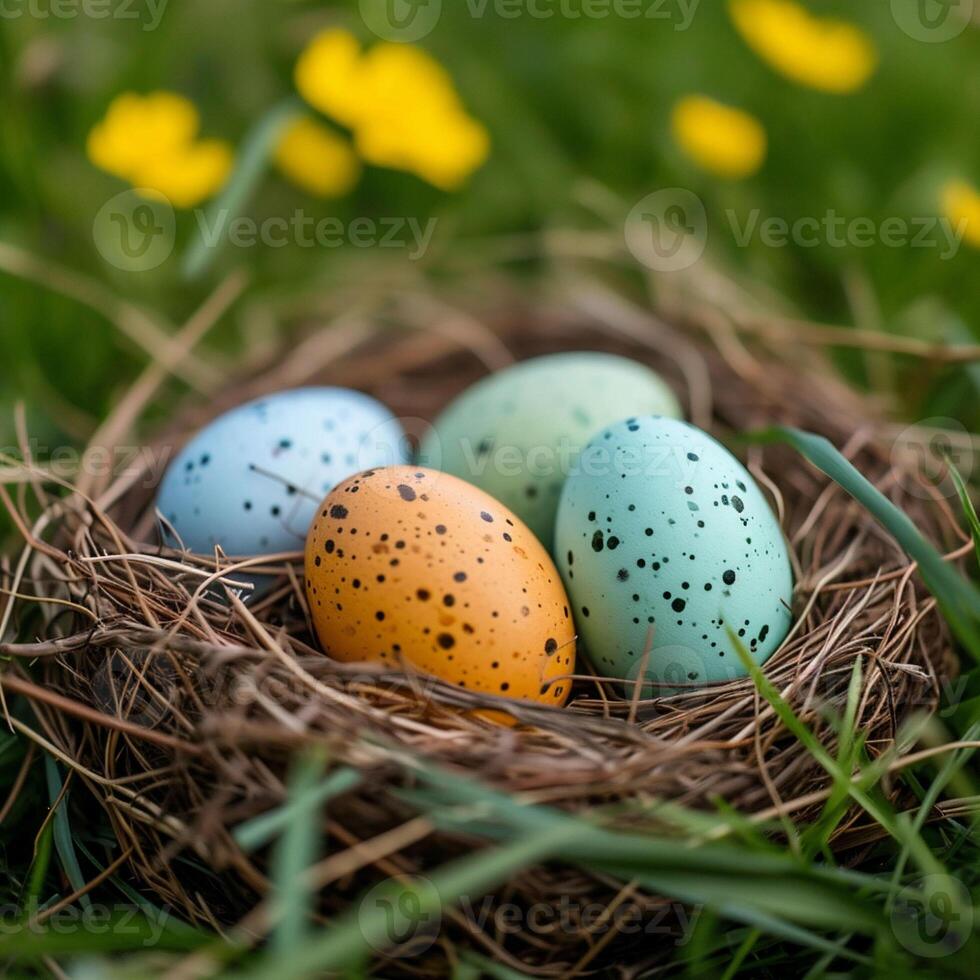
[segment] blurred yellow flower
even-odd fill
[[[124,93],[115,98],[109,106],[103,119],[92,128],[87,139],[87,153],[91,162],[102,170],[128,181],[135,187],[162,195],[178,208],[191,207],[220,190],[230,173],[233,157],[230,146],[222,140],[196,140],[201,120],[195,106],[184,97],[175,93],[161,91],[142,96],[135,93]]]
[[[737,179],[748,177],[758,170],[766,156],[767,140],[765,130],[759,121],[749,113],[700,95],[689,95],[678,101],[674,107],[671,122],[674,138],[683,151],[703,169],[724,178]]]
[[[347,140],[311,117],[300,117],[287,127],[276,148],[274,158],[279,170],[299,187],[318,197],[339,197],[349,192],[356,185],[361,169],[360,162]]]
[[[346,30],[328,29],[315,36],[297,60],[294,70],[294,82],[299,93],[310,105],[348,127],[352,129],[362,114],[363,96],[357,76],[361,58],[361,46],[357,39]]]
[[[412,172],[436,186],[448,190],[458,186],[487,159],[490,139],[484,127],[466,113],[448,73],[424,51],[408,44],[380,43],[362,54],[355,38],[346,32],[331,29],[315,37],[297,61],[295,76],[297,89],[310,104],[352,130],[356,148],[364,159],[373,164]]]
[[[951,180],[944,186],[941,196],[943,210],[956,229],[963,228],[963,239],[973,247],[980,248],[980,192],[965,180]]]
[[[730,16],[736,28],[748,45],[773,68],[791,80],[818,90],[840,94],[855,91],[867,81],[877,65],[877,53],[871,38],[856,25],[838,19],[815,17],[803,6],[791,0],[729,0]]]

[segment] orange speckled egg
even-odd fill
[[[342,661],[408,663],[421,671],[473,690],[555,705],[565,704],[571,686],[567,680],[550,681],[573,672],[575,653],[573,622],[561,578],[544,547],[513,513],[484,492],[449,474],[408,466],[397,466],[361,472],[336,486],[323,502],[306,540],[306,584],[313,622],[325,652]]]

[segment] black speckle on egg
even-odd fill
[[[414,489],[406,484],[400,484],[396,487],[400,497],[403,501],[410,502],[417,500],[417,495]]]
[[[330,517],[337,520],[343,520],[348,516],[348,512],[347,508],[339,504],[335,504],[330,509]]]
[[[485,511],[480,514],[482,520],[488,523],[492,523],[493,519],[492,515]]]
[[[732,585],[736,580],[736,575],[734,571],[729,569],[724,572],[722,577],[723,581],[726,585]]]
[[[604,547],[604,535],[602,530],[597,530],[593,535],[591,544],[593,551],[597,552],[597,553],[602,551]]]

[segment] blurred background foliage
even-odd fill
[[[436,240],[417,270],[438,277],[445,262],[509,254],[493,244],[546,229],[607,229],[621,237],[621,218],[638,199],[662,186],[689,187],[704,200],[709,214],[709,254],[734,279],[768,286],[794,315],[956,343],[980,336],[980,251],[964,243],[952,258],[936,247],[767,247],[757,239],[739,248],[725,212],[795,219],[834,211],[847,218],[915,218],[939,215],[941,186],[950,177],[980,183],[980,31],[970,28],[948,43],[922,43],[901,30],[890,3],[810,2],[813,12],[842,15],[864,27],[878,48],[879,65],[866,86],[845,96],[811,90],[778,76],[737,35],[722,2],[645,4],[649,18],[562,16],[560,10],[582,11],[582,4],[550,5],[555,17],[502,16],[510,7],[468,0],[443,4],[439,23],[420,43],[449,70],[468,109],[491,132],[492,150],[487,164],[457,193],[443,193],[409,174],[369,167],[354,192],[340,200],[315,200],[271,170],[244,211],[258,220],[302,210],[310,216],[439,218]],[[100,207],[125,186],[86,160],[85,137],[117,93],[165,88],[187,95],[201,110],[203,132],[240,146],[245,134],[274,105],[294,92],[291,67],[316,31],[337,25],[373,42],[355,2],[320,3],[309,0],[169,0],[155,30],[146,3],[136,0],[137,20],[19,16],[0,20],[0,66],[4,105],[0,144],[0,240],[103,283],[113,292],[181,322],[231,266],[246,264],[252,276],[251,296],[307,295],[345,266],[340,250],[302,247],[226,249],[198,283],[181,281],[178,256],[196,234],[193,215],[179,214],[177,255],[150,273],[115,270],[93,247],[93,220]],[[47,289],[0,273],[0,303],[5,351],[0,361],[0,430],[9,442],[13,402],[27,401],[32,431],[42,439],[82,438],[145,360],[100,315]],[[768,133],[768,154],[759,172],[742,182],[724,181],[698,170],[671,139],[670,114],[675,101],[694,91],[752,112]],[[902,388],[901,413],[910,418],[952,414],[976,430],[977,374],[963,368],[927,374]],[[242,342],[240,321],[228,321],[211,339],[231,353]],[[544,258],[517,248],[509,269],[534,276]],[[607,205],[601,216],[582,202],[598,186]],[[857,378],[868,382],[860,356],[844,359]]]

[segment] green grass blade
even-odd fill
[[[790,427],[778,426],[746,436],[752,441],[759,443],[784,443],[793,447],[865,507],[894,537],[911,558],[917,562],[923,580],[938,602],[951,627],[966,650],[980,663],[980,590],[944,561],[939,552],[923,537],[909,518],[862,475],[826,438]]]
[[[36,842],[34,855],[30,865],[26,887],[21,899],[21,916],[26,919],[33,915],[41,906],[41,894],[50,864],[52,850],[53,828],[49,820],[44,826]]]
[[[295,821],[305,819],[310,810],[317,810],[330,799],[352,789],[359,784],[361,777],[354,769],[344,768],[334,772],[319,784],[297,793],[284,805],[241,824],[233,831],[234,839],[244,851],[251,852],[270,842]]]
[[[955,485],[965,517],[970,528],[974,543],[978,565],[980,569],[980,521],[965,482],[951,460],[947,458],[946,462]]]
[[[765,675],[761,667],[753,661],[747,649],[730,627],[727,631],[739,657],[761,693],[787,728],[807,749],[813,757],[835,780],[847,786],[850,797],[857,803],[892,837],[907,848],[924,874],[946,875],[945,869],[908,821],[899,820],[886,801],[872,796],[866,780],[854,781],[851,773],[842,771],[835,760],[809,729],[796,715]],[[874,783],[885,770],[886,757],[882,756],[877,767],[870,767]]]
[[[251,980],[299,980],[308,976],[342,969],[365,958],[373,951],[382,950],[390,939],[388,908],[410,898],[416,922],[423,922],[445,907],[466,896],[475,897],[504,882],[520,870],[539,861],[574,848],[587,829],[571,823],[562,827],[539,830],[509,844],[457,860],[431,873],[427,880],[400,885],[392,882],[389,902],[378,901],[355,907],[340,917],[329,930],[281,956],[269,957],[254,969],[243,974]]]
[[[53,840],[61,866],[74,890],[81,890],[86,884],[75,849],[68,811],[68,797],[66,793],[53,816]],[[49,755],[45,755],[45,772],[50,802],[53,806],[61,793],[63,785],[56,761]],[[79,900],[84,908],[91,907],[91,900],[87,894],[83,894]]]
[[[310,936],[309,917],[314,893],[306,879],[306,872],[315,862],[320,851],[321,833],[319,806],[306,805],[295,811],[275,849],[272,862],[272,875],[275,899],[274,920],[276,924],[272,938],[272,950],[287,954],[301,945]],[[311,796],[322,774],[326,761],[322,753],[316,753],[300,760],[290,780],[290,798],[294,800]]]
[[[207,209],[201,220],[207,228],[212,229],[239,216],[265,173],[268,161],[285,126],[302,111],[300,102],[292,96],[275,105],[258,120],[246,136],[239,151],[236,165],[224,190]],[[220,246],[208,242],[204,229],[198,225],[196,237],[185,253],[181,268],[182,277],[189,281],[200,278],[208,269],[220,250]],[[221,235],[219,241],[224,242],[227,236]]]

